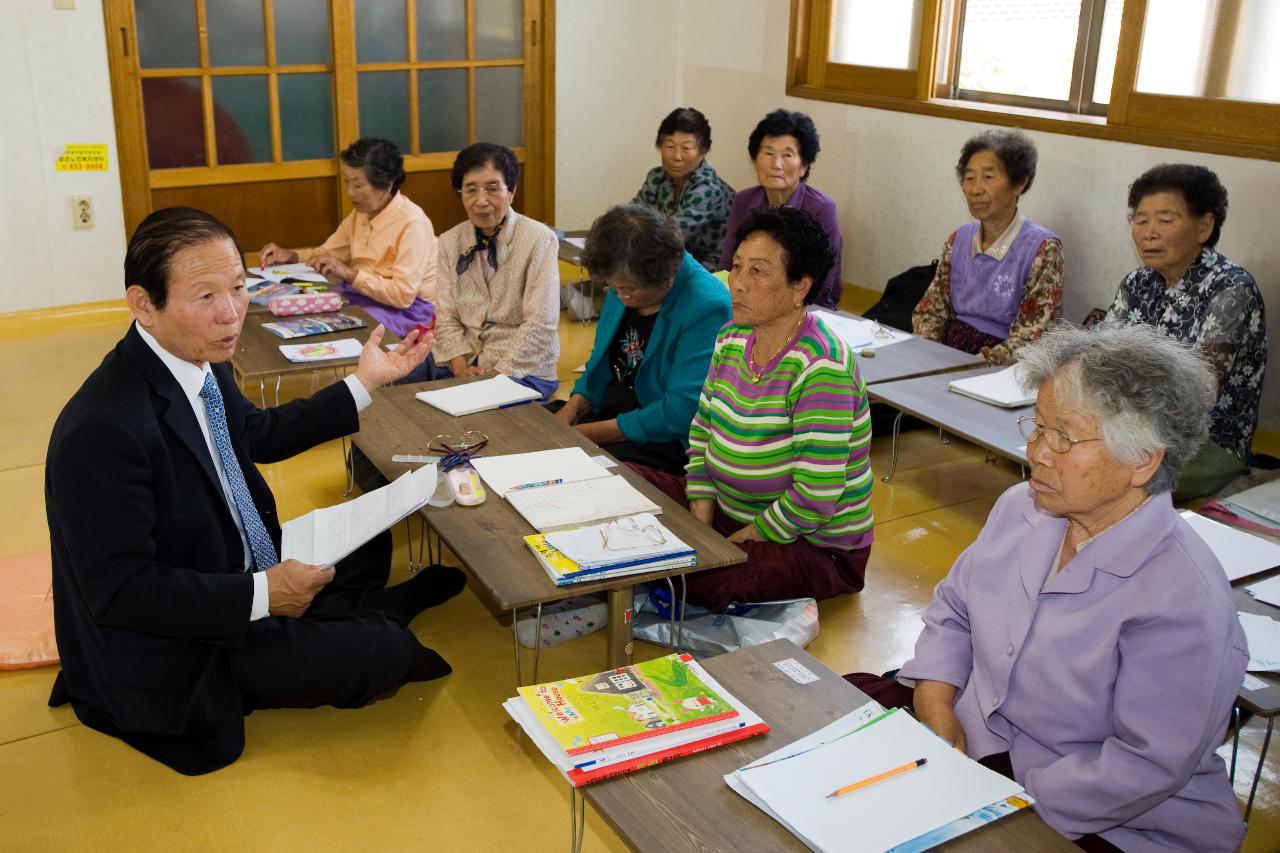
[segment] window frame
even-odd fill
[[[941,0],[923,0],[917,68],[912,71],[841,65],[827,61],[833,0],[792,0],[786,87],[791,96],[968,121],[1192,151],[1280,161],[1280,104],[1152,94],[1134,91],[1148,0],[1124,0],[1111,99],[1105,115],[1076,114],[1009,104],[948,98],[951,72],[939,83],[937,63],[944,53],[954,63],[955,26],[944,34],[950,45],[940,45]],[[1222,56],[1223,45],[1215,44],[1211,55]]]

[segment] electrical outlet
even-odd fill
[[[72,197],[73,213],[73,228],[78,229],[89,229],[94,227],[95,222],[92,196],[86,195],[77,195]]]

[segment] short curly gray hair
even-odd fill
[[[1025,367],[1027,380],[1034,388],[1053,378],[1059,399],[1097,417],[1106,449],[1123,465],[1138,465],[1154,451],[1164,450],[1163,463],[1143,488],[1149,495],[1172,490],[1185,463],[1197,452],[1208,436],[1209,416],[1217,395],[1216,378],[1207,360],[1191,347],[1170,338],[1150,326],[1105,323],[1090,331],[1059,321],[1033,343],[1018,349],[1017,360]]]

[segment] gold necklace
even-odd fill
[[[768,357],[764,360],[761,366],[757,369],[754,349],[748,361],[747,367],[753,384],[758,384],[763,377],[765,368],[768,364],[788,347],[791,343],[807,315],[807,311],[801,310],[799,318],[782,344]]]

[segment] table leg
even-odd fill
[[[951,442],[950,438],[949,438],[940,426],[939,431],[939,435],[940,443],[944,445],[949,445]]]
[[[580,853],[583,843],[585,831],[585,797],[579,788],[570,786],[571,794],[570,808],[571,814],[571,853]]]
[[[277,374],[274,395],[274,406],[280,406],[280,391],[282,383],[283,374]]]
[[[632,588],[629,586],[622,589],[610,589],[607,594],[607,668],[616,668],[629,665],[632,661],[634,646],[631,623],[633,600]]]
[[[667,577],[666,580],[671,598],[671,606],[669,622],[669,647],[672,652],[678,652],[679,648],[676,632],[676,597],[674,583],[672,577]]]
[[[1233,704],[1232,711],[1232,724],[1233,730],[1232,747],[1229,776],[1230,781],[1234,785],[1239,739],[1240,721],[1241,713],[1238,704]]]
[[[683,625],[685,615],[685,611],[687,590],[686,575],[681,574],[680,577],[681,588],[680,605],[677,627],[677,649],[682,645]]]
[[[524,685],[518,629],[519,610],[512,610],[512,624],[513,644],[517,687]],[[540,646],[540,631],[542,608],[542,603],[538,603],[534,609],[535,618],[534,625],[534,658],[532,678],[528,683],[537,684]]]
[[[891,450],[891,461],[890,470],[888,474],[882,477],[882,482],[889,483],[895,474],[898,454],[898,447],[900,431],[900,426],[903,415],[903,411],[898,411],[893,423]]]
[[[348,441],[346,436],[341,436],[341,443],[347,480],[345,489],[341,494],[343,498],[350,496],[354,489],[353,446],[349,446]]]
[[[265,395],[265,376],[259,376],[259,387],[261,408],[266,408]]]
[[[1245,822],[1248,820],[1255,797],[1262,770],[1267,754],[1271,737],[1273,730],[1275,717],[1268,718],[1267,728],[1262,747],[1260,753],[1244,815]]]

